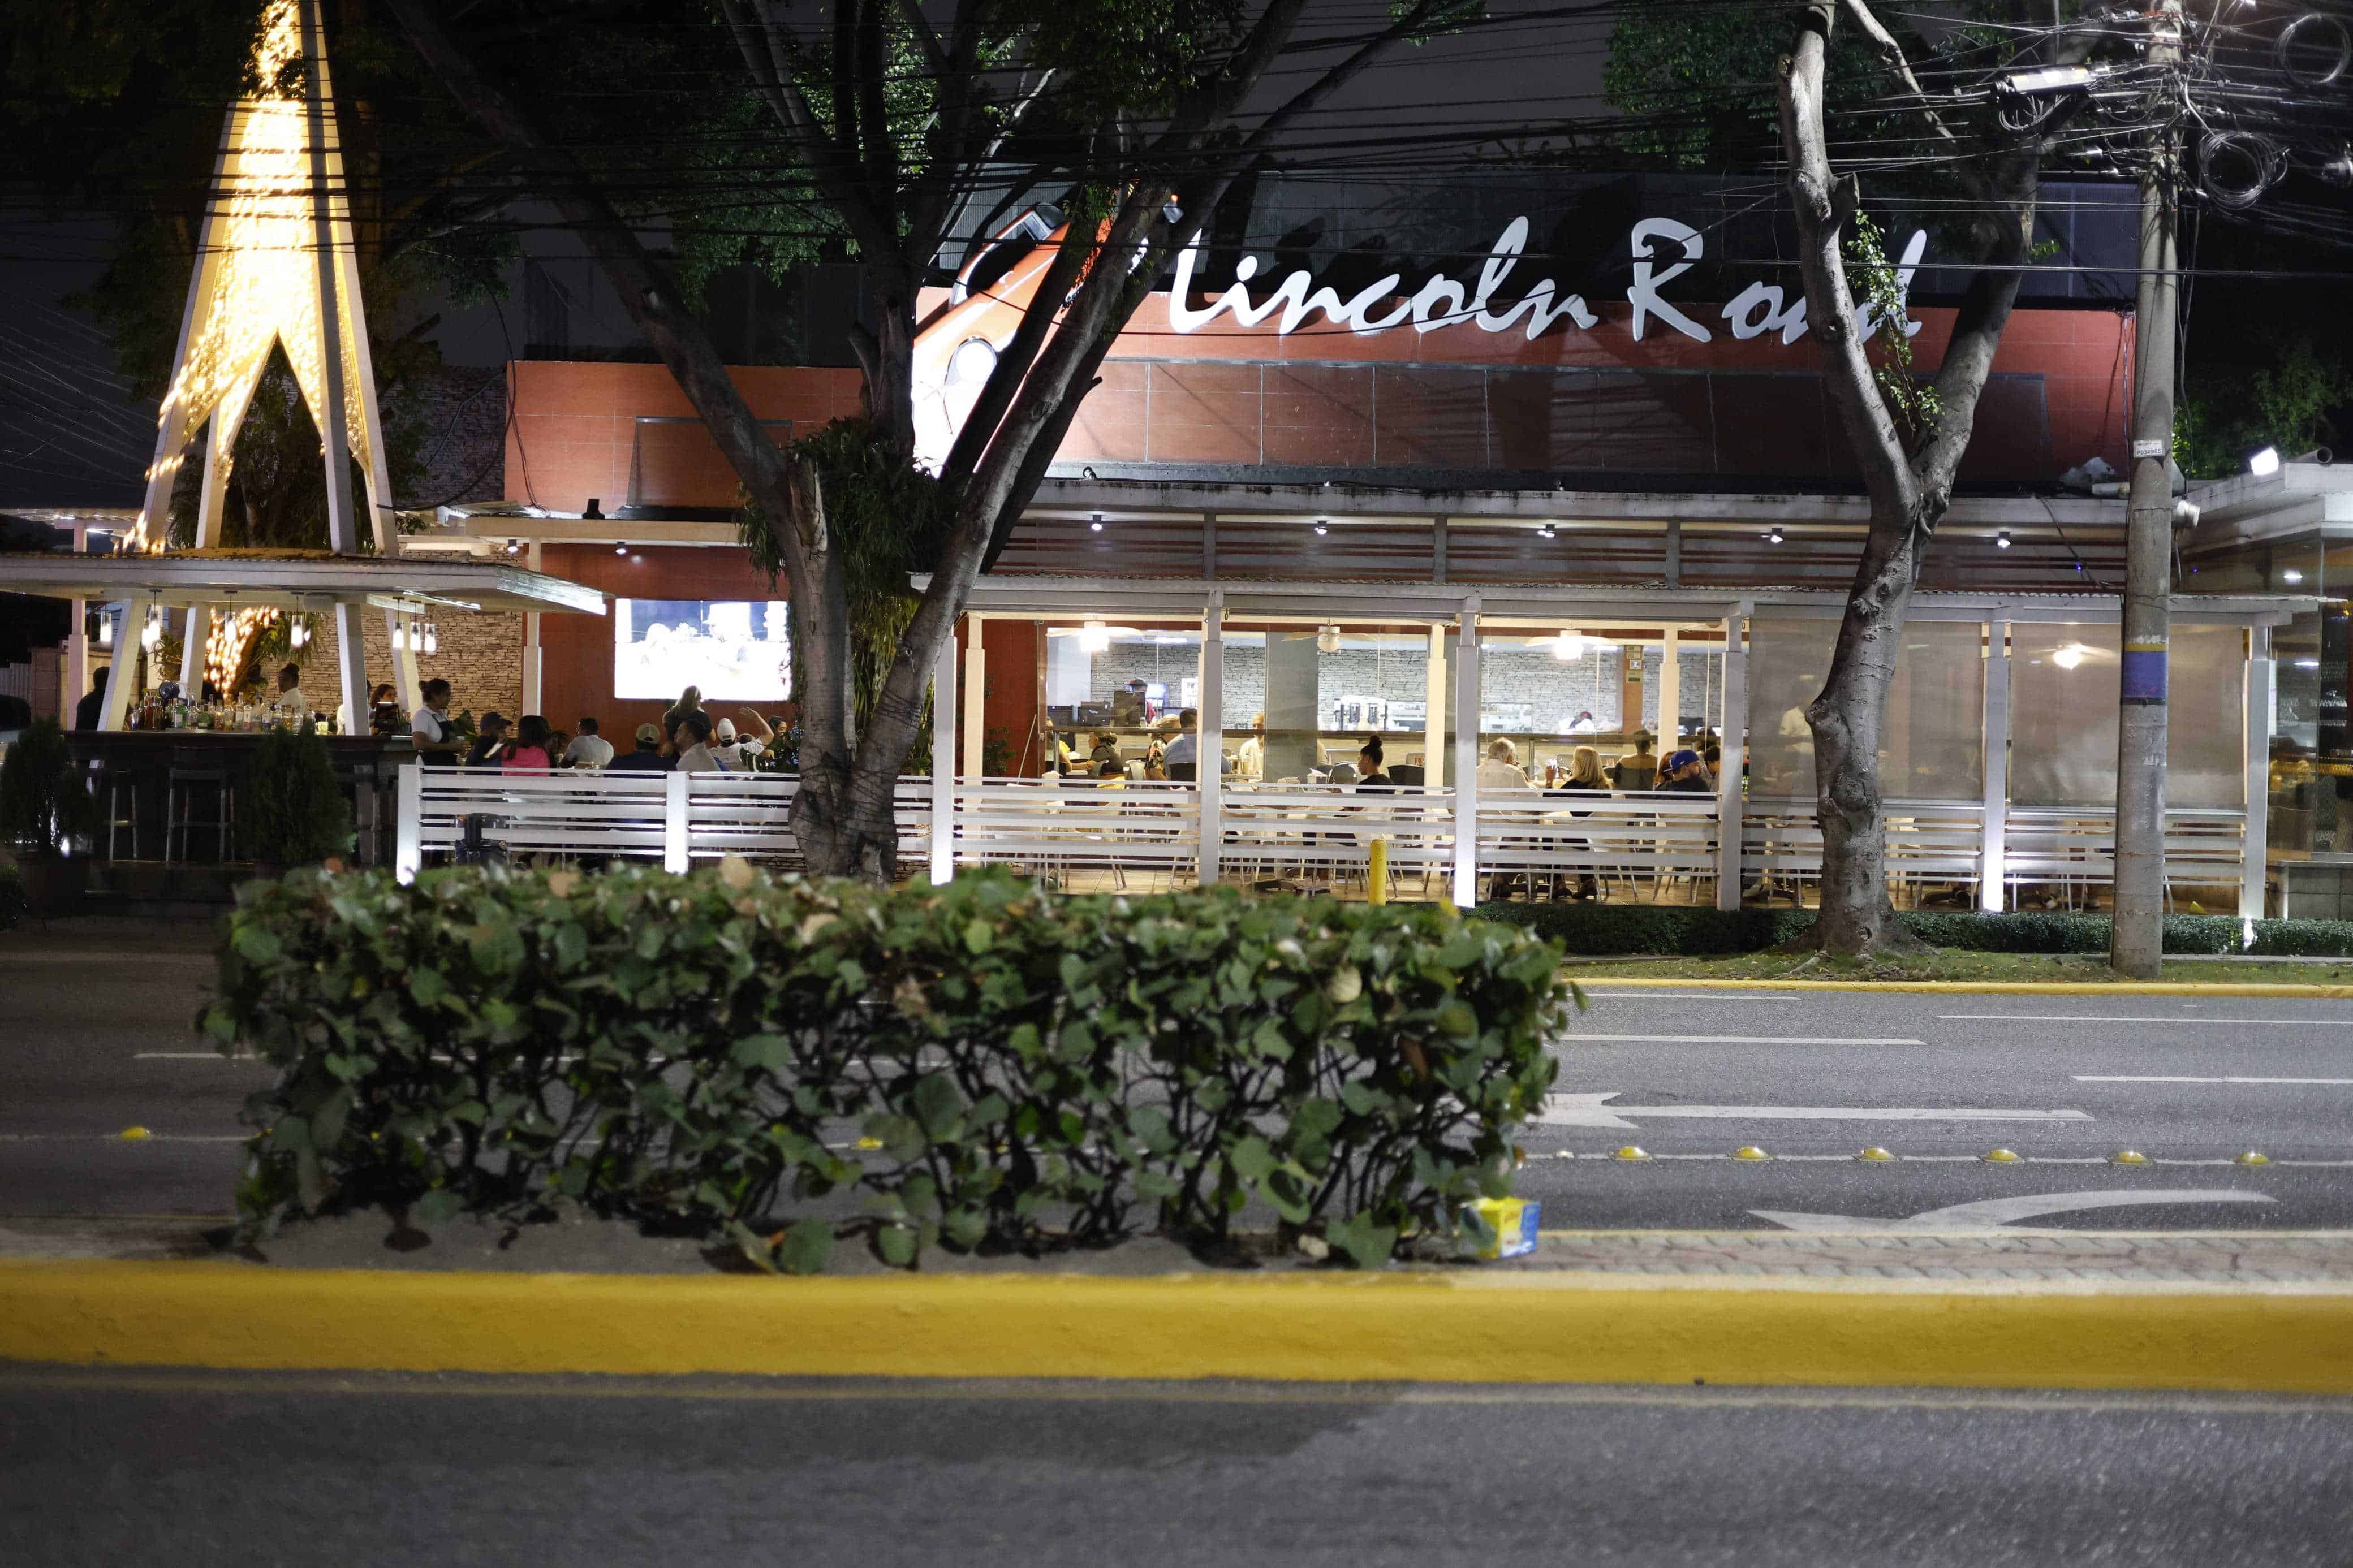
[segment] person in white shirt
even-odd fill
[[[561,766],[605,769],[614,758],[614,747],[599,734],[599,725],[596,718],[585,716],[578,721],[578,733],[565,749],[561,759]]]
[[[1476,784],[1479,790],[1498,789],[1529,790],[1535,787],[1516,764],[1516,748],[1510,740],[1498,738],[1488,744],[1485,758],[1477,768]]]
[[[684,773],[704,772],[723,773],[734,771],[709,745],[713,730],[707,715],[698,709],[678,713],[671,737],[679,753],[674,771]]]
[[[1234,772],[1238,778],[1252,781],[1262,780],[1263,773],[1265,716],[1262,710],[1252,715],[1250,735],[1239,746]]]
[[[307,716],[311,710],[309,702],[300,685],[301,671],[299,666],[290,662],[282,667],[278,675],[276,693],[272,699],[272,706],[281,713],[297,717]]]
[[[429,765],[456,766],[458,759],[458,737],[448,727],[447,710],[452,689],[447,679],[437,678],[425,682],[420,691],[424,704],[411,716],[410,726],[413,745],[420,760]]]
[[[747,735],[741,735],[732,721],[723,717],[716,720],[711,749],[725,764],[729,771],[748,772],[753,770],[753,760],[763,748],[759,741]]]

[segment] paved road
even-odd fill
[[[2034,1225],[2091,1228],[2323,1228],[2353,1225],[2353,1003],[2254,999],[1631,990],[1598,984],[1564,1050],[1555,1113],[1589,1123],[1531,1128],[1521,1191],[1546,1201],[1546,1227],[1724,1227],[1776,1224],[1757,1212],[1894,1220],[1961,1205],[2015,1201],[1966,1216],[1985,1224],[2019,1223],[2030,1203],[2072,1194],[2233,1193],[2268,1201],[2196,1201],[2074,1209],[2031,1215]],[[1852,1158],[1868,1145],[1888,1149],[1898,1163],[1872,1166]],[[2017,1165],[1987,1164],[1978,1157],[1999,1145],[2026,1157]],[[2149,1165],[2118,1168],[2107,1157],[2126,1147],[2149,1156]],[[1658,1158],[1630,1165],[1608,1157],[1630,1143]],[[1728,1157],[1743,1145],[1761,1148],[1774,1159],[1750,1164]],[[2259,1170],[2232,1163],[2251,1148],[2274,1162]],[[1959,1111],[2018,1116],[2021,1120],[1955,1120]]]
[[[1219,1384],[909,1384],[281,1377],[229,1373],[0,1372],[0,1560],[58,1568],[148,1562],[209,1564],[1334,1564],[1549,1563],[1776,1565],[2341,1564],[2353,1532],[2353,1403],[2210,1398],[1710,1390],[1352,1388]]]
[[[1546,1227],[1753,1227],[1788,1224],[1757,1213],[1893,1220],[1966,1205],[2083,1193],[2238,1192],[2268,1201],[2182,1201],[2031,1215],[2033,1224],[2093,1228],[2316,1228],[2353,1226],[2353,1003],[2126,996],[2073,997],[1625,990],[1602,983],[1563,1050],[1562,1113],[1627,1124],[1533,1127],[1521,1190],[1546,1202]],[[225,1214],[237,1168],[237,1109],[269,1072],[214,1057],[190,1031],[211,968],[203,928],[185,925],[135,938],[147,951],[128,960],[31,931],[0,940],[0,1013],[13,1026],[0,1041],[0,1214]],[[1768,1114],[1770,1109],[1826,1111],[1910,1110],[1925,1116],[1827,1120]],[[1867,1144],[1888,1148],[1900,1163],[1862,1166],[1850,1158]],[[1976,1157],[1999,1144],[2027,1157],[2017,1166],[1986,1165]],[[1953,1121],[1954,1110],[2037,1113],[2024,1121]],[[2127,1146],[2151,1156],[2151,1165],[2118,1169],[2105,1157]],[[1630,1166],[1606,1157],[1630,1142],[1659,1158]],[[1973,1215],[1979,1223],[2021,1223],[2014,1205]],[[1753,1143],[1777,1158],[1750,1165],[1725,1157]],[[2275,1162],[2257,1171],[2230,1163],[2250,1147]],[[113,1135],[135,1124],[157,1136],[129,1143]]]

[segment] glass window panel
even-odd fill
[[[2013,804],[2029,806],[2114,805],[2119,682],[2118,632],[2115,626],[2014,623],[2012,628],[2010,791]]]
[[[1982,795],[1983,626],[1980,623],[1919,620],[1909,623],[1889,699],[1880,758],[1882,791],[1888,800],[1977,800]],[[1753,797],[1811,799],[1816,788],[1812,744],[1804,712],[1826,680],[1838,627],[1834,620],[1772,617],[1752,622],[1749,667],[1751,689],[1749,794]]]
[[[2235,810],[2244,807],[2245,745],[2243,717],[2245,633],[2236,626],[2173,625],[2168,633],[2167,802],[2169,807]]]

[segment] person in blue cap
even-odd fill
[[[1703,760],[1696,752],[1683,748],[1671,753],[1664,759],[1655,788],[1658,792],[1708,794],[1713,792]]]

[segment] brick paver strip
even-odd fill
[[[1517,1267],[1588,1273],[1654,1272],[1661,1246],[1672,1247],[1678,1271],[1695,1276],[1841,1278],[1926,1278],[1993,1280],[2071,1279],[2145,1282],[2353,1283],[2353,1233],[2184,1235],[2156,1233],[1826,1234],[1737,1231],[1675,1234],[1546,1232],[1535,1256],[1519,1260]]]

